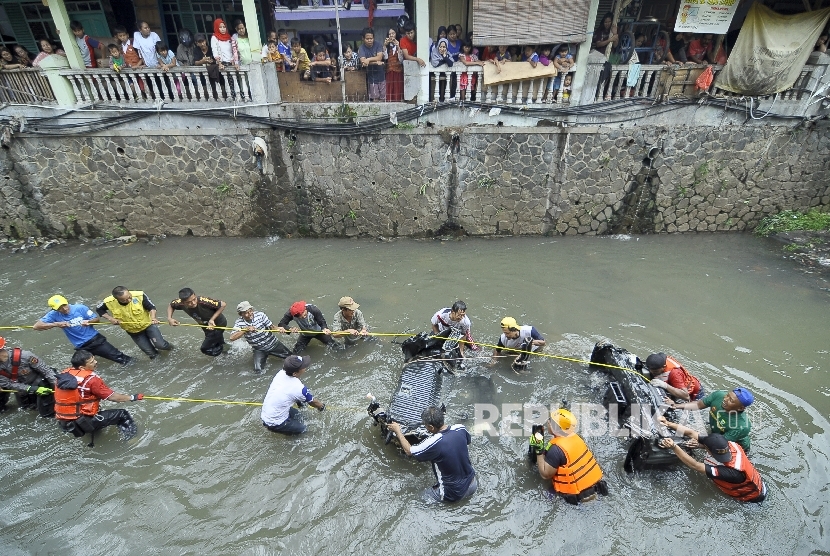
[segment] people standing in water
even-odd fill
[[[527,367],[529,357],[531,352],[536,352],[541,351],[546,344],[545,338],[540,334],[534,326],[530,325],[520,326],[513,317],[504,317],[500,323],[502,332],[493,354],[495,356],[499,356],[505,347],[512,354],[517,354],[512,364],[514,370],[519,370]],[[522,353],[515,353],[519,351]]]
[[[457,347],[460,358],[463,360],[459,362],[459,368],[464,368],[464,358],[467,344],[472,342],[471,331],[471,321],[466,315],[467,306],[464,301],[458,300],[450,307],[441,309],[434,314],[431,320],[432,328],[434,334],[438,336],[449,329],[449,333],[460,338],[466,338],[466,341],[459,341]]]
[[[77,350],[85,350],[125,366],[134,362],[133,358],[126,355],[109,343],[104,335],[98,332],[93,325],[100,321],[100,317],[85,305],[81,304],[69,304],[66,298],[61,295],[54,295],[47,301],[51,310],[33,325],[33,330],[42,331],[60,327],[68,339]]]
[[[4,412],[11,393],[9,390],[14,391],[19,408],[37,408],[41,417],[49,418],[54,417],[54,392],[56,377],[56,370],[48,366],[32,352],[16,347],[6,347],[6,339],[0,336],[0,390],[5,390],[0,393],[0,412]]]
[[[671,398],[687,401],[698,400],[703,397],[705,393],[699,380],[688,372],[676,359],[661,352],[648,355],[645,364],[651,376],[651,385],[665,390]]]
[[[701,399],[689,402],[670,405],[675,409],[698,410],[709,407],[709,418],[710,432],[722,434],[726,439],[737,443],[748,453],[751,446],[750,440],[751,422],[745,410],[754,402],[754,396],[747,388],[739,387],[730,391],[722,390],[715,391]]]
[[[234,329],[229,338],[230,342],[244,337],[253,350],[254,368],[254,373],[260,375],[263,371],[263,367],[269,355],[285,359],[291,355],[289,349],[276,338],[273,324],[264,312],[254,310],[253,306],[247,301],[241,301],[237,307],[238,317],[234,324]]]
[[[569,410],[560,409],[552,412],[546,423],[548,431],[554,437],[545,445],[543,432],[536,431],[531,435],[529,445],[534,454],[538,470],[541,477],[552,481],[553,490],[567,502],[574,505],[596,499],[598,494],[608,495],[608,488],[603,478],[602,470],[584,440],[576,433],[577,419]]]
[[[680,436],[689,436],[697,443],[706,447],[707,455],[703,462],[697,461],[670,438],[661,439],[660,447],[672,449],[680,461],[689,468],[705,474],[722,492],[739,500],[749,502],[762,502],[766,497],[767,489],[760,475],[748,458],[742,447],[738,443],[729,441],[722,435],[717,433],[702,435],[696,431],[668,421],[661,416],[661,423],[677,431]]]
[[[345,338],[345,345],[355,345],[361,337],[368,337],[368,330],[366,322],[362,312],[358,309],[360,305],[354,301],[352,297],[345,296],[340,298],[338,305],[340,309],[333,320],[336,331],[349,333]]]
[[[221,354],[225,345],[223,328],[227,328],[227,320],[222,313],[227,303],[223,301],[204,296],[197,296],[191,288],[186,287],[179,290],[179,297],[170,302],[167,309],[167,321],[172,326],[179,326],[180,322],[172,317],[175,310],[182,310],[194,319],[202,328],[205,338],[200,348],[201,353],[211,356],[217,356]]]
[[[278,324],[278,331],[283,332],[288,331],[285,327],[293,320],[297,325],[290,328],[290,332],[299,333],[299,336],[292,351],[295,355],[301,353],[308,345],[311,340],[315,339],[328,346],[343,347],[333,339],[324,316],[320,310],[314,305],[301,300],[293,303]]]
[[[404,452],[419,461],[430,461],[437,481],[435,485],[426,489],[425,493],[427,497],[444,502],[454,502],[470,496],[477,490],[478,484],[475,471],[470,460],[468,447],[471,442],[471,437],[463,424],[447,425],[444,421],[444,415],[441,409],[431,405],[422,412],[422,420],[430,436],[413,447],[402,433],[400,424],[393,422],[388,425],[388,429],[396,435]]]
[[[133,340],[136,344],[150,359],[154,359],[158,356],[159,350],[166,351],[171,350],[172,346],[164,339],[158,326],[157,311],[156,307],[145,293],[139,290],[131,291],[123,286],[117,286],[112,290],[112,294],[103,300],[96,308],[97,314],[111,323],[120,326]]]
[[[107,386],[96,373],[97,361],[92,353],[85,350],[79,350],[72,356],[71,365],[57,376],[55,394],[55,416],[62,430],[79,438],[89,433],[93,438],[90,447],[94,445],[94,432],[111,425],[117,426],[124,440],[130,440],[137,432],[135,421],[126,409],[115,409],[99,410],[100,401],[126,402],[143,400],[144,395],[139,393],[130,395],[117,393]]]
[[[302,383],[300,379],[311,364],[311,357],[292,355],[285,359],[282,369],[276,374],[269,387],[262,405],[261,416],[263,426],[273,432],[289,435],[301,434],[306,431],[307,427],[304,423],[298,410],[292,406],[296,404],[300,406],[307,404],[322,412],[326,408],[326,404],[315,398],[311,391]]]

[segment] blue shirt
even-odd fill
[[[462,424],[456,424],[428,438],[416,445],[411,447],[411,455],[418,461],[431,461],[438,484],[439,494],[442,500],[450,502],[461,499],[466,492],[475,476],[475,472],[471,464],[467,447],[471,441],[471,436]]]
[[[79,348],[98,334],[93,326],[85,326],[81,325],[81,321],[95,319],[98,315],[85,305],[81,304],[73,305],[69,304],[70,310],[68,316],[56,310],[51,310],[39,320],[45,323],[69,322],[71,327],[61,328],[61,329],[76,349]]]

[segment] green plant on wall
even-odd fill
[[[351,209],[347,215],[348,219],[349,217],[352,221],[356,221],[357,217],[357,215],[355,211]]]
[[[74,214],[70,214],[66,217],[69,222],[73,222],[77,221],[77,216]]]
[[[492,178],[488,176],[483,176],[478,179],[478,187],[483,188],[489,188],[495,184],[495,180]]]
[[[399,123],[395,125],[395,129],[404,130],[411,130],[416,128],[416,124],[406,123]]]
[[[215,191],[220,197],[224,197],[230,194],[232,190],[233,186],[228,182],[224,182],[217,186]]]
[[[354,123],[358,115],[357,110],[349,105],[344,103],[337,108],[335,112],[335,116],[337,117],[338,123]]]
[[[709,173],[709,167],[708,162],[703,162],[694,172],[694,186],[696,186],[705,180]]]

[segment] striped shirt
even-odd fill
[[[258,311],[254,311],[252,321],[248,322],[242,316],[238,317],[234,324],[234,331],[240,331],[248,327],[253,326],[256,330],[252,332],[245,332],[244,337],[253,349],[267,351],[271,349],[277,341],[273,333],[266,331],[274,328],[273,324],[264,312]]]

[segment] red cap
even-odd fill
[[[0,337],[0,349],[4,348],[6,342],[4,337]]]
[[[299,316],[303,314],[306,310],[306,302],[302,300],[296,302],[292,304],[290,308],[290,312],[292,316]]]

